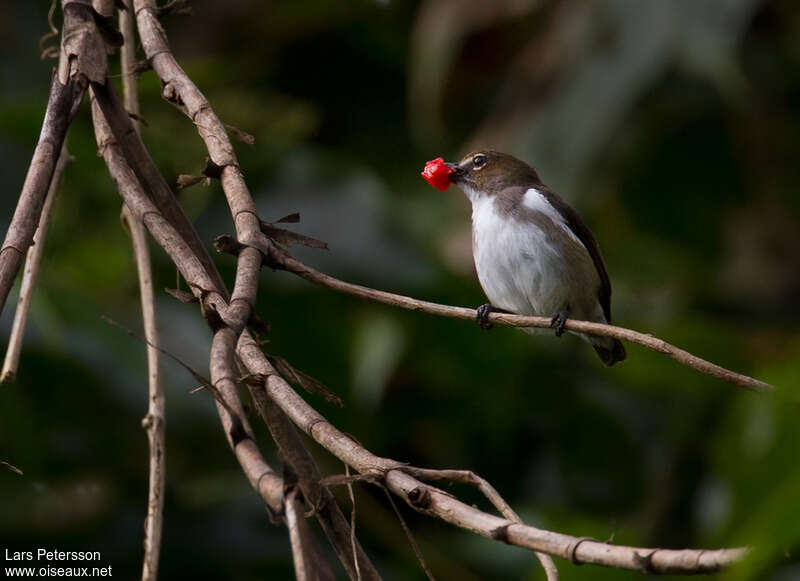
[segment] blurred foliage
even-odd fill
[[[264,272],[258,311],[273,324],[269,348],[336,390],[348,403],[341,411],[310,395],[313,405],[376,453],[423,466],[473,469],[491,481],[530,524],[633,545],[707,548],[745,544],[756,547],[744,563],[714,579],[783,581],[800,578],[800,305],[800,156],[800,11],[792,0],[579,1],[530,0],[391,2],[196,2],[192,18],[170,17],[165,22],[177,56],[225,122],[255,135],[255,146],[237,146],[245,175],[265,220],[301,211],[300,231],[327,241],[331,252],[297,251],[308,263],[348,280],[450,304],[478,305],[483,299],[471,266],[468,205],[459,191],[437,194],[417,177],[425,160],[441,155],[452,160],[476,145],[509,151],[535,164],[546,181],[577,206],[599,239],[612,277],[615,323],[652,333],[708,359],[778,385],[775,395],[755,395],[724,385],[633,345],[626,363],[603,369],[586,345],[574,338],[530,337],[504,327],[485,333],[468,323],[400,311],[322,290],[284,273]],[[100,321],[103,314],[140,329],[136,280],[128,241],[119,224],[119,201],[96,150],[86,107],[68,134],[72,162],[61,186],[17,383],[0,387],[0,459],[22,468],[24,476],[0,469],[0,545],[14,549],[98,549],[120,578],[138,576],[146,495],[145,360],[142,345]],[[291,578],[286,531],[271,524],[227,448],[210,400],[183,370],[166,361],[168,477],[161,578]],[[46,32],[47,1],[0,4],[0,152],[4,161],[0,222],[9,222],[39,130],[52,63],[38,61],[37,39]],[[462,532],[401,507],[439,579],[543,579],[531,554]],[[151,71],[140,77],[144,138],[168,179],[203,169],[205,151],[190,122],[160,99],[159,81]],[[387,579],[419,579],[423,575],[381,491],[357,487],[359,535]],[[164,347],[205,373],[210,336],[196,309],[160,294],[158,308]],[[233,229],[217,183],[181,191],[181,199],[205,241]],[[559,563],[562,579],[633,579],[638,574]],[[154,250],[156,288],[175,287],[175,270],[160,250]],[[344,468],[312,444],[326,474]],[[279,466],[265,430],[254,421],[266,455]],[[482,507],[486,504],[474,491],[458,486],[453,491]],[[233,261],[222,255],[218,264],[230,280]],[[12,309],[7,308],[0,322],[8,337]]]

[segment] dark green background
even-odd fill
[[[489,479],[531,525],[631,545],[705,548],[749,544],[756,548],[744,563],[717,578],[783,581],[800,578],[800,399],[800,154],[800,12],[792,0],[457,2],[194,2],[194,16],[165,19],[176,55],[225,121],[255,135],[255,146],[237,145],[242,167],[264,220],[300,210],[299,231],[328,241],[331,251],[297,251],[309,264],[348,280],[447,304],[474,306],[484,301],[471,267],[468,203],[455,188],[439,194],[417,176],[426,159],[456,158],[475,145],[509,151],[535,164],[545,181],[577,207],[600,241],[613,283],[614,322],[661,337],[696,354],[779,386],[775,394],[757,395],[720,383],[643,348],[628,346],[629,360],[606,370],[582,341],[497,328],[487,334],[471,323],[406,312],[318,289],[285,273],[263,272],[258,311],[273,328],[268,348],[326,383],[348,402],[341,411],[310,395],[309,403],[377,454],[428,467],[470,468]],[[21,549],[99,550],[118,578],[138,577],[147,486],[147,444],[139,423],[147,408],[143,346],[101,320],[102,314],[139,329],[137,286],[128,240],[119,223],[119,199],[99,158],[85,106],[69,132],[70,164],[60,189],[17,382],[0,387],[0,458],[24,469],[24,477],[0,470],[0,546]],[[211,400],[180,367],[165,362],[168,473],[161,578],[284,579],[292,576],[286,529],[272,525],[225,443]],[[0,4],[0,222],[8,224],[39,131],[53,62],[37,58],[49,1]],[[543,579],[530,553],[471,535],[401,507],[438,579]],[[205,150],[190,122],[160,99],[158,80],[151,71],[140,78],[144,139],[168,180],[203,169]],[[357,485],[358,533],[386,579],[418,579],[424,576],[381,490]],[[206,374],[210,335],[194,305],[182,305],[161,291],[157,304],[164,347]],[[218,183],[180,193],[205,242],[233,229]],[[563,579],[635,579],[641,575],[557,561]],[[175,270],[154,246],[156,288],[175,287]],[[311,445],[326,474],[344,470],[329,454]],[[264,454],[279,467],[266,432],[254,417]],[[452,488],[462,499],[487,506],[471,489]],[[223,255],[217,262],[229,281],[234,263]],[[0,322],[7,338],[12,314],[7,307]]]

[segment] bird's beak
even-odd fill
[[[462,173],[461,169],[457,163],[445,162],[445,166],[451,170],[449,176],[450,183],[455,183]]]

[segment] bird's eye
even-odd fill
[[[484,166],[487,162],[487,158],[484,154],[480,154],[473,157],[472,164],[474,168],[478,169]]]

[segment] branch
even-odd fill
[[[170,187],[149,154],[133,125],[130,116],[121,102],[112,84],[103,85],[98,83],[93,83],[91,93],[102,112],[109,130],[104,137],[104,141],[97,140],[101,155],[106,142],[113,139],[141,185],[158,210],[180,235],[185,244],[189,247],[205,273],[206,279],[214,284],[203,288],[217,287],[226,298],[225,286],[214,263],[209,256],[193,225],[183,211]]]
[[[158,11],[155,0],[134,0],[134,7],[143,48],[148,59],[162,83],[162,96],[188,116],[194,124],[209,153],[210,161],[220,169],[220,180],[235,224],[237,241],[241,244],[259,249],[265,255],[269,253],[269,243],[261,232],[255,204],[247,187],[226,129],[204,96],[179,65],[172,53],[164,30],[158,21]]]
[[[77,110],[87,85],[87,77],[77,69],[62,82],[57,75],[53,76],[49,98],[41,131],[23,186],[19,200],[0,252],[0,313],[4,306],[8,295],[21,265],[22,259],[33,242],[34,233],[39,223],[45,198],[53,177],[61,149],[69,126]],[[75,19],[65,15],[64,26],[65,34],[77,25]],[[62,49],[62,62],[66,58]],[[62,67],[69,66],[62,63]]]
[[[22,345],[26,328],[32,295],[37,281],[48,227],[52,208],[62,173],[70,158],[64,142],[61,148],[44,203],[42,209],[38,226],[35,233],[33,245],[28,249],[26,259],[22,282],[20,288],[19,297],[0,379],[0,383],[12,381],[17,373]]]
[[[265,378],[276,373],[266,360],[262,360],[257,363],[252,363],[248,370],[252,373],[256,371],[257,380],[246,381],[256,408],[269,429],[283,459],[297,474],[298,482],[304,497],[311,507],[349,577],[365,581],[379,580],[380,576],[359,543],[352,536],[352,527],[348,523],[330,490],[320,484],[321,476],[315,462],[297,433],[294,426],[281,409],[268,397],[264,387]],[[353,543],[358,559],[354,559]]]
[[[490,515],[463,503],[443,491],[422,483],[401,470],[391,470],[386,475],[386,484],[389,489],[406,500],[410,506],[420,512],[438,517],[450,523],[483,536],[509,544],[540,551],[569,560],[576,564],[588,563],[649,573],[666,574],[687,574],[712,573],[742,558],[747,550],[742,548],[713,550],[675,550],[655,548],[641,548],[611,545],[584,537],[575,537],[540,529]]]
[[[293,560],[295,568],[295,576],[297,580],[306,579],[310,581],[335,581],[335,577],[320,550],[319,546],[316,542],[308,524],[303,510],[304,506],[302,494],[297,486],[296,479],[297,475],[291,471],[291,467],[287,465],[284,471],[284,510],[286,525],[289,532]]]
[[[383,490],[389,503],[393,510],[414,552],[421,567],[430,581],[435,581],[435,578],[427,563],[415,538],[395,502],[390,492],[383,486]],[[352,490],[352,484],[348,482],[348,489]]]
[[[210,361],[211,382],[224,400],[225,404],[215,400],[229,443],[255,490],[259,491],[267,504],[274,513],[282,513],[282,480],[266,463],[257,448],[253,434],[237,392],[234,368],[234,356],[235,334],[230,328],[224,327],[215,332],[212,342]],[[267,477],[269,481],[266,491],[261,491]]]
[[[289,534],[296,581],[309,581],[313,579],[314,566],[311,560],[309,544],[311,540],[309,531],[303,515],[303,504],[298,495],[298,489],[292,486],[284,497],[284,508],[286,524]]]
[[[160,374],[158,346],[160,342],[157,328],[149,251],[144,227],[141,222],[134,217],[127,207],[123,205],[123,215],[131,236],[137,266],[144,332],[147,343],[146,347],[148,368],[148,409],[141,426],[146,430],[149,448],[149,474],[147,512],[145,519],[144,552],[142,575],[142,581],[157,580],[163,523],[164,497],[166,476],[165,441],[165,403]]]
[[[417,478],[428,481],[445,480],[473,485],[483,494],[506,519],[516,523],[523,523],[517,514],[490,483],[475,473],[469,470],[440,470],[406,467],[404,471]],[[535,550],[536,556],[545,572],[547,581],[558,581],[558,572],[551,556]]]
[[[250,428],[243,416],[234,383],[234,374],[229,362],[233,344],[249,320],[255,298],[261,264],[261,253],[254,248],[246,247],[240,251],[237,261],[236,281],[229,303],[224,297],[225,291],[216,283],[181,235],[146,196],[134,173],[128,166],[113,136],[101,106],[100,94],[105,94],[104,102],[110,115],[121,116],[110,89],[92,85],[92,103],[98,142],[112,176],[131,211],[142,220],[156,240],[168,253],[200,302],[206,316],[214,326],[214,317],[226,325],[215,332],[212,348],[212,382],[235,414],[229,413],[226,407],[218,403],[218,409],[230,443],[254,486],[258,490],[263,473],[248,465],[263,463],[257,455]],[[280,510],[280,501],[274,497],[274,487],[270,486],[267,492],[272,493],[273,498],[264,498],[276,512]]]
[[[388,488],[417,510],[488,538],[571,560],[575,563],[588,563],[654,573],[670,573],[689,574],[714,572],[735,562],[743,556],[745,549],[696,550],[674,550],[617,546],[588,539],[547,531],[488,514],[465,504],[437,488],[425,484],[405,472],[405,465],[397,461],[376,456],[334,426],[298,396],[284,380],[276,375],[267,375],[265,382],[266,393],[286,413],[299,428],[342,461],[374,480],[383,480]],[[265,357],[248,333],[240,337],[237,353],[248,368],[259,366],[258,359]]]
[[[199,300],[206,313],[218,313],[226,309],[227,304],[221,294],[226,289],[217,287],[200,259],[174,226],[167,221],[146,194],[115,141],[110,128],[97,102],[93,98],[92,111],[96,136],[100,149],[110,173],[127,206],[148,229],[157,242],[165,249]],[[231,436],[234,418],[218,405],[218,411],[230,443],[250,483],[271,510],[279,514],[282,509],[282,479],[267,465],[249,434],[249,426],[245,431],[246,437],[235,440]],[[226,390],[220,390],[233,409],[241,416],[241,405],[234,387],[226,386]],[[216,346],[212,345],[212,354],[220,358],[223,365],[226,360],[225,341],[219,341],[215,333]],[[232,367],[223,377],[233,378]],[[246,419],[241,423],[246,426]]]
[[[141,577],[142,581],[153,581],[157,580],[163,526],[164,496],[166,478],[165,439],[165,403],[160,374],[159,337],[157,326],[150,254],[144,226],[140,220],[136,219],[127,206],[123,204],[121,216],[131,236],[138,277],[143,325],[145,335],[148,370],[148,411],[141,423],[147,434],[149,450],[149,474],[147,512],[145,519],[143,564]],[[131,115],[139,115],[138,78],[132,73],[135,66],[135,32],[134,19],[128,10],[119,10],[119,27],[124,39],[120,52],[124,106]]]
[[[565,324],[565,329],[586,334],[611,337],[637,344],[666,355],[686,366],[716,378],[753,391],[769,391],[775,388],[772,385],[745,375],[739,374],[700,358],[651,335],[618,326],[572,319],[568,319]],[[337,291],[412,311],[418,311],[441,316],[475,321],[477,312],[473,309],[439,304],[345,282],[318,271],[293,258],[286,252],[282,250],[274,255],[270,266],[286,270],[295,274],[308,281]],[[516,327],[551,328],[551,319],[546,317],[526,316],[504,313],[490,313],[489,318],[490,322]]]

